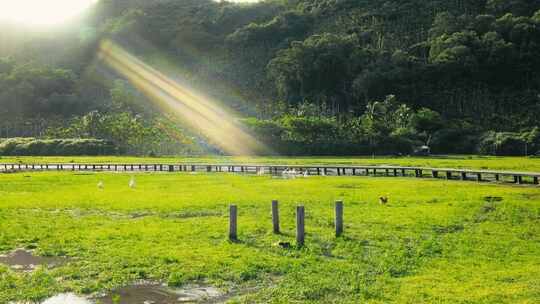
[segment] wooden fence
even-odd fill
[[[47,171],[51,170],[64,171],[101,171],[124,172],[221,172],[249,174],[260,174],[281,175],[285,172],[290,176],[300,175],[307,176],[372,176],[434,178],[453,180],[472,180],[480,182],[486,181],[509,182],[520,184],[539,184],[540,173],[532,172],[521,172],[486,170],[459,169],[417,167],[389,166],[334,166],[312,165],[260,165],[238,164],[74,164],[70,163],[64,164],[29,164],[17,163],[15,164],[0,164],[0,172],[35,171]]]

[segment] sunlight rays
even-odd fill
[[[39,26],[47,26],[61,23],[74,17],[81,13],[86,9],[96,2],[96,0],[50,0],[46,1],[40,0],[20,0],[16,1],[12,0],[0,0],[0,20],[3,20],[26,25]]]
[[[251,136],[238,125],[234,116],[216,102],[192,89],[178,83],[140,60],[112,41],[108,40],[101,42],[98,57],[114,70],[126,78],[139,90],[164,111],[173,113],[193,129],[203,134],[226,153],[233,155],[251,155],[268,152],[268,148]]]

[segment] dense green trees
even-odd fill
[[[173,119],[156,115],[146,116],[137,113],[150,113],[149,107],[142,104],[138,104],[139,98],[123,81],[117,80],[110,92],[111,103],[108,108],[92,111],[84,115],[71,118],[68,122],[56,125],[48,128],[46,135],[53,138],[95,138],[104,139],[114,145],[119,153],[138,154],[148,155],[153,154],[198,153],[202,152],[192,137],[188,136],[186,132],[175,123]]]
[[[337,106],[341,105],[345,109],[350,103],[347,92],[351,81],[351,70],[355,70],[355,61],[361,60],[363,55],[355,51],[355,36],[341,36],[330,34],[310,36],[303,42],[292,43],[290,48],[278,52],[277,57],[270,61],[268,68],[270,77],[274,82],[281,98],[296,103],[307,100],[320,104],[327,104]]]
[[[447,123],[437,112],[424,108],[415,111],[400,101],[393,95],[389,95],[384,100],[369,103],[363,115],[346,119],[339,119],[326,109],[304,103],[296,107],[291,107],[286,115],[270,120],[259,120],[252,118],[245,121],[252,131],[277,152],[287,154],[345,154],[349,153],[366,154],[411,154],[417,148],[423,145],[430,145],[433,138],[439,135]],[[439,145],[435,144],[434,149],[443,150]]]
[[[78,104],[74,97],[75,84],[77,80],[75,74],[68,70],[41,67],[28,64],[22,65],[17,65],[4,58],[0,64],[0,101],[2,108],[0,114],[4,117],[22,116],[32,118],[43,116],[58,115],[69,115],[81,110],[82,105]]]
[[[111,39],[160,68],[181,74],[175,76],[195,86],[206,83],[205,91],[251,118],[244,120],[254,133],[280,152],[304,154],[397,153],[412,153],[417,146],[429,145],[434,153],[534,153],[539,149],[533,136],[540,110],[540,0],[387,0],[269,0],[250,5],[208,0],[163,0],[141,1],[102,0],[82,23],[79,31],[70,30],[54,35],[32,35],[25,39],[15,33],[1,37],[0,57],[11,58],[0,60],[0,107],[3,120],[0,126],[0,134],[7,136],[52,134],[59,136],[92,136],[110,140],[130,153],[150,153],[158,143],[180,147],[178,151],[193,151],[199,143],[177,122],[156,112],[139,92],[94,59],[95,49],[101,38]],[[528,149],[493,149],[493,144],[522,146],[525,142]],[[64,117],[68,123],[52,123],[56,117]],[[97,125],[83,125],[84,120],[96,121]],[[61,51],[54,41],[65,42]],[[21,132],[29,123],[32,131]],[[505,138],[519,138],[515,142]]]

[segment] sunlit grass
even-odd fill
[[[540,191],[536,188],[442,181],[393,178],[312,177],[289,180],[268,177],[219,174],[135,174],[137,188],[128,187],[132,175],[107,173],[83,174],[49,172],[48,173],[0,174],[0,250],[4,252],[20,247],[36,248],[41,255],[65,255],[73,258],[71,263],[56,269],[39,271],[32,274],[17,274],[0,265],[0,302],[18,299],[37,299],[56,292],[71,290],[86,294],[113,288],[141,279],[160,281],[175,285],[204,280],[226,289],[238,286],[259,286],[238,302],[308,303],[537,303],[540,299]],[[294,243],[294,211],[297,204],[306,205],[307,246],[303,249],[283,249],[274,245],[278,241]],[[239,206],[239,244],[227,242],[227,206],[232,203]],[[333,203],[337,198],[345,201],[345,236],[339,240],[333,237]],[[280,199],[283,235],[271,235],[270,203],[272,199]],[[390,197],[388,206],[380,205],[377,198],[382,195]],[[503,198],[502,202],[485,202],[486,196]],[[103,180],[103,190],[96,187]]]

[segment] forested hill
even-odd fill
[[[134,153],[149,153],[152,143],[141,150],[141,142],[150,142],[143,137],[126,143],[126,139],[143,134],[168,142],[169,150],[200,151],[201,141],[194,130],[186,130],[173,120],[158,114],[144,104],[144,97],[119,77],[96,66],[95,51],[99,41],[108,37],[158,68],[175,66],[166,72],[181,73],[183,78],[194,83],[209,83],[208,92],[244,113],[246,123],[257,136],[283,153],[312,154],[409,153],[419,146],[428,145],[437,153],[460,153],[531,154],[540,149],[540,38],[540,0],[269,0],[254,4],[238,4],[205,0],[101,0],[82,22],[63,32],[28,34],[29,30],[10,28],[9,35],[1,36],[0,55],[6,57],[0,63],[0,103],[3,128],[0,136],[27,135],[85,137],[97,137],[110,140]],[[110,130],[121,116],[129,126],[136,120],[144,131],[118,135]],[[50,123],[58,116],[65,118],[61,125]],[[34,126],[32,132],[19,126],[29,122]],[[105,73],[109,81],[102,81]]]

